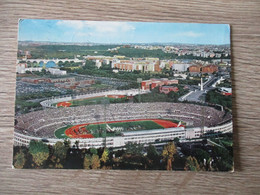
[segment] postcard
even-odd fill
[[[233,171],[233,142],[231,68],[230,26],[225,24],[174,23],[61,20],[20,19],[19,24],[16,72],[16,90],[14,134],[13,167],[21,169],[61,169],[146,170],[190,171]]]

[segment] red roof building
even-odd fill
[[[201,70],[202,66],[200,65],[194,65],[189,67],[189,72],[197,72],[197,73],[201,72]]]
[[[200,73],[198,72],[207,73],[211,73],[218,72],[218,66],[214,65],[203,66],[201,65],[194,65],[189,67],[189,72],[193,72]]]
[[[169,85],[174,84],[178,84],[178,80],[169,80],[166,78],[164,79],[154,79],[146,80],[141,82],[141,89],[146,90],[151,90],[158,86]]]
[[[209,73],[218,72],[218,66],[214,65],[210,65],[206,66],[202,67],[202,68],[201,72],[204,73]]]
[[[164,93],[167,94],[171,92],[171,91],[176,92],[180,91],[179,90],[178,87],[170,86],[162,86],[159,88],[160,92],[160,93]]]
[[[124,70],[129,71],[133,70],[133,64],[129,63],[115,63],[113,68],[117,68],[121,70]]]
[[[160,64],[160,60],[159,62],[158,60],[154,66],[154,71],[157,72],[161,72]]]

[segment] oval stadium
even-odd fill
[[[71,96],[63,98],[48,100],[42,103],[44,110],[27,113],[16,117],[14,137],[14,141],[15,145],[21,145],[28,146],[31,140],[41,140],[49,144],[53,145],[58,141],[62,141],[69,138],[72,144],[79,140],[79,148],[99,148],[104,146],[113,148],[122,147],[129,142],[143,144],[147,144],[159,142],[166,142],[178,138],[181,140],[186,140],[198,138],[209,133],[221,133],[232,132],[231,113],[218,110],[212,107],[186,103],[156,102],[150,103],[129,103],[101,104],[72,107],[57,107],[52,104],[73,99]],[[123,95],[117,91],[116,95]]]

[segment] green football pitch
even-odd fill
[[[119,130],[114,132],[106,132],[106,125],[105,123],[95,124],[90,124],[85,126],[86,128],[89,132],[91,134],[95,137],[103,137],[107,136],[108,137],[120,135],[120,132],[135,131],[145,130],[160,129],[164,129],[164,127],[160,125],[153,121],[147,120],[142,120],[138,121],[120,122],[110,122],[108,123],[109,127],[114,128],[119,128]],[[55,137],[65,139],[70,137],[66,135],[65,131],[69,128],[73,126],[74,125],[68,125],[70,126],[63,127],[55,131]]]
[[[91,124],[87,126],[87,128],[91,133],[94,137],[104,137],[105,135],[108,136],[115,136],[121,132],[132,131],[146,130],[159,129],[163,129],[164,127],[152,121],[132,121],[130,122],[124,122],[108,123],[109,127],[114,128],[119,128],[121,129],[117,132],[106,132],[106,135],[105,132],[106,128],[106,124],[102,123],[103,124]]]
[[[60,128],[55,131],[55,133],[54,133],[56,138],[66,139],[67,138],[71,138],[69,137],[65,134],[66,129],[67,129],[73,126],[74,125],[70,125],[68,126],[67,126]]]

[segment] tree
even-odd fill
[[[91,165],[92,169],[98,169],[100,166],[100,160],[98,155],[94,154],[92,157],[91,161]]]
[[[129,144],[128,142],[125,146],[126,150],[126,153],[134,155],[141,155],[143,150],[143,144],[138,144],[129,142]]]
[[[147,149],[147,157],[152,160],[156,160],[154,159],[158,158],[158,156],[159,156],[157,151],[155,147],[152,145],[150,143]]]
[[[78,140],[76,141],[75,142],[76,148],[79,149],[79,140]]]
[[[150,144],[147,149],[147,165],[149,169],[158,169],[160,166],[160,162],[161,158],[156,149],[153,145]]]
[[[172,163],[174,159],[174,153],[175,155],[177,151],[175,146],[173,142],[168,143],[166,146],[165,146],[163,151],[162,154],[163,157],[166,162],[167,160],[167,165],[166,169],[168,170],[172,170]]]
[[[86,154],[84,158],[84,165],[83,163],[84,169],[90,170],[88,169],[92,168],[90,167],[92,163],[92,160],[90,155],[88,154]]]
[[[109,158],[109,151],[106,147],[103,152],[102,156],[100,160],[105,164]]]
[[[90,151],[93,155],[98,153],[97,149],[95,148],[91,148]]]
[[[24,153],[20,150],[19,153],[17,153],[14,157],[14,166],[15,168],[19,168],[19,169],[23,168],[24,165],[26,160],[25,157]]]
[[[173,139],[174,143],[178,144],[180,139],[177,137],[176,137]]]
[[[229,171],[233,170],[233,158],[232,153],[233,151],[231,146],[229,149],[225,148],[218,147],[214,147],[213,150],[213,151],[217,157],[216,160],[215,165],[217,170],[222,171]]]
[[[175,102],[177,102],[179,97],[179,96],[176,92],[172,91],[168,93],[168,97],[170,98]]]
[[[97,69],[96,65],[95,67],[95,62],[94,62],[90,60],[86,60],[85,65],[83,68],[86,69]]]
[[[51,159],[51,160],[54,164],[55,168],[63,168],[63,162],[66,157],[67,153],[67,150],[70,148],[64,144],[65,143],[58,141],[60,142],[56,142],[56,143],[53,147],[53,155]]]
[[[33,159],[33,160],[38,167],[44,164],[43,163],[43,162],[48,159],[49,155],[49,151],[48,146],[41,141],[38,141],[32,140],[29,145],[29,153],[32,155]]]
[[[194,152],[193,152],[195,157],[196,157],[197,160],[200,164],[204,164],[204,160],[205,158],[206,162],[210,159],[210,156],[206,151],[199,148],[197,150],[196,148]]]
[[[71,142],[69,139],[64,139],[64,143],[65,147],[70,148]]]
[[[60,62],[59,60],[58,65],[60,68],[63,64],[63,62],[61,61]]]
[[[43,66],[42,73],[45,74],[47,73],[45,72],[47,72],[45,68]]]
[[[190,155],[187,159],[184,169],[187,171],[188,170],[195,171],[199,171],[201,170],[198,162],[196,158],[191,156]]]
[[[63,164],[59,158],[56,158],[55,164],[54,167],[58,169],[59,169],[63,168]],[[52,166],[51,164],[50,166]]]
[[[66,156],[68,148],[63,142],[57,141],[59,142],[56,142],[53,148],[54,150],[53,155],[62,160],[66,158]]]

